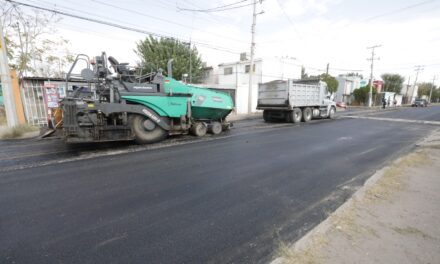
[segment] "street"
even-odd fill
[[[272,259],[280,241],[295,241],[323,220],[346,200],[378,169],[403,153],[411,150],[416,142],[440,126],[433,124],[394,122],[393,119],[440,121],[440,105],[426,108],[404,108],[396,110],[368,113],[368,117],[379,117],[385,120],[363,119],[364,114],[358,113],[359,118],[346,118],[343,111],[336,120],[318,120],[305,124],[265,123],[260,119],[239,121],[229,133],[199,139],[190,136],[174,137],[162,143],[144,146],[127,143],[67,146],[58,139],[13,141],[0,141],[0,263],[266,263]]]

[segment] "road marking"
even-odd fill
[[[372,120],[389,121],[393,122],[410,123],[423,124],[436,125],[440,125],[440,121],[436,121],[420,120],[405,119],[391,118],[372,117],[368,116],[340,116],[344,118],[361,119],[368,119]]]
[[[125,232],[125,234],[111,238],[102,242],[101,242],[95,246],[95,249],[97,249],[108,244],[118,240],[123,239],[128,237],[128,236]]]

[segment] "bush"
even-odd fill
[[[369,93],[370,89],[368,85],[363,87],[362,87],[353,91],[353,94],[356,101],[361,105],[363,104],[364,105],[368,103]],[[377,94],[377,90],[374,86],[372,90],[373,98]]]

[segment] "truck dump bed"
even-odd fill
[[[322,105],[327,91],[326,84],[317,80],[296,80],[290,79],[286,81],[280,80],[259,84],[259,88],[257,109],[281,108],[290,109],[294,107],[313,106],[317,106]]]

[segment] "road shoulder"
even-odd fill
[[[282,244],[278,251],[279,257],[271,263],[289,263],[438,263],[440,259],[440,229],[438,225],[440,218],[440,151],[440,131],[436,131],[422,141],[413,152],[400,158],[387,167],[379,171],[368,180],[363,187],[354,194],[352,198],[345,203],[320,224],[293,245]]]

